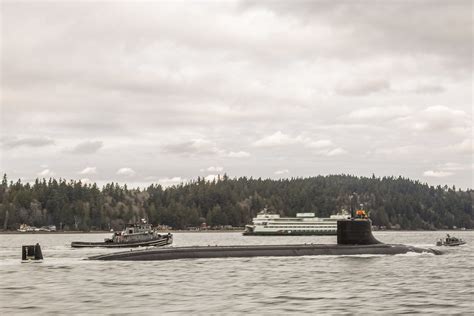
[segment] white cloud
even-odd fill
[[[334,146],[333,142],[330,140],[320,140],[316,141],[310,141],[306,143],[306,146],[310,148],[315,148],[319,149],[320,148],[324,148]]]
[[[253,146],[258,147],[268,147],[285,146],[295,144],[300,142],[302,141],[297,138],[293,138],[285,134],[280,131],[278,131],[271,135],[267,136],[266,136],[258,140],[253,143]]]
[[[326,155],[329,156],[337,156],[342,155],[347,153],[347,151],[342,148],[338,147],[338,148],[333,149],[327,152]]]
[[[315,141],[308,137],[305,137],[301,135],[294,137],[292,137],[279,131],[278,131],[273,134],[262,138],[254,142],[253,145],[255,147],[269,148],[270,147],[283,147],[298,144],[308,148],[312,148],[317,149],[330,147],[334,145],[332,141],[328,139],[323,139]]]
[[[473,152],[473,143],[471,139],[465,139],[460,143],[453,145],[449,146],[449,149],[451,149],[459,153],[464,154],[472,154]]]
[[[438,164],[437,168],[434,170],[428,170],[423,173],[424,177],[441,178],[447,177],[453,175],[458,171],[468,171],[472,170],[474,165],[472,164],[463,164],[455,162],[445,162],[447,163]]]
[[[244,151],[240,151],[236,152],[230,151],[232,152],[227,153],[227,157],[232,158],[245,158],[250,157],[250,153]]]
[[[165,187],[175,185],[186,182],[186,181],[187,180],[177,176],[176,177],[166,178],[160,178],[158,181],[158,183]]]
[[[38,176],[43,177],[52,177],[56,174],[49,169],[45,169],[43,170],[37,174]]]
[[[288,174],[289,172],[289,170],[287,169],[281,169],[283,170],[278,170],[274,172],[275,175],[279,175]]]
[[[430,106],[417,114],[413,119],[412,128],[418,131],[442,132],[447,131],[457,132],[459,131],[464,132],[470,127],[470,118],[468,114],[461,110],[454,109],[444,106]]]
[[[210,172],[221,172],[225,169],[223,167],[217,166],[216,167],[212,166],[210,167],[209,167],[205,169],[200,169],[201,172],[207,171]]]
[[[87,184],[92,183],[90,179],[88,178],[84,178],[80,179],[80,180],[82,184]]]
[[[384,147],[376,148],[374,152],[378,155],[391,156],[389,157],[397,156],[395,157],[406,156],[412,156],[416,154],[416,152],[417,148],[413,146],[407,146],[386,147]]]
[[[423,174],[425,177],[429,177],[440,178],[447,177],[453,175],[453,173],[448,171],[440,171],[428,170],[423,173]]]
[[[471,125],[470,115],[464,111],[443,106],[430,106],[422,108],[403,106],[378,106],[376,107],[366,107],[352,111],[347,116],[343,116],[343,120],[354,122],[352,121],[362,122],[373,125],[377,124],[387,129],[392,132],[411,130],[416,132],[431,133],[439,133],[450,132],[454,134],[463,135],[467,134],[470,130]]]
[[[96,174],[97,172],[97,168],[95,167],[87,167],[85,168],[78,173],[80,174],[87,175]]]
[[[127,167],[125,167],[117,170],[116,174],[119,175],[128,177],[133,176],[137,173],[132,169]]]
[[[209,174],[211,175],[207,175],[205,178],[205,180],[210,182],[215,181],[217,181],[219,179],[219,175],[213,174]]]
[[[408,115],[414,111],[408,107],[404,106],[380,106],[378,107],[367,107],[353,111],[348,114],[348,117],[352,119],[362,120],[366,120],[369,122],[375,119],[391,119]]]
[[[450,162],[446,162],[448,163],[441,164],[439,167],[440,170],[447,171],[454,171],[465,170],[470,168],[470,165],[469,167],[465,165],[458,163]]]
[[[220,148],[215,142],[202,138],[198,138],[190,141],[180,142],[172,144],[168,144],[162,147],[164,152],[170,154],[176,154],[176,155],[193,157],[200,156],[212,156],[228,158],[246,158],[250,156],[250,153],[243,151],[229,151],[225,149]],[[212,172],[219,170],[206,170]],[[200,169],[201,172],[205,170]]]
[[[188,156],[194,157],[195,156],[203,155],[234,158],[245,158],[250,156],[250,153],[243,151],[239,151],[235,152],[226,150],[218,147],[214,142],[204,139],[194,139],[189,141],[172,144],[168,144],[163,147],[163,151],[167,153]]]

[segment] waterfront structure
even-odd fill
[[[43,226],[40,228],[38,228],[34,226],[30,226],[26,224],[21,224],[19,229],[16,230],[19,232],[54,232],[56,231],[56,227],[55,225]]]

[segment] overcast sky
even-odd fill
[[[345,173],[363,176],[403,176],[429,183],[473,188],[472,77],[472,1],[223,1],[205,2],[163,1],[148,2],[40,1],[31,2],[1,1],[1,170],[11,178],[29,181],[37,177],[58,177],[103,183],[114,180],[134,186],[155,183],[170,185],[202,176],[210,179],[217,175],[281,178]]]

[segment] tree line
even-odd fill
[[[125,224],[136,222],[145,217],[153,225],[163,224],[178,229],[201,226],[204,222],[209,226],[231,225],[242,226],[248,223],[265,207],[283,216],[294,216],[299,212],[312,212],[321,217],[327,217],[343,209],[350,210],[362,204],[375,225],[404,229],[443,229],[455,227],[474,228],[473,201],[474,190],[458,190],[454,187],[432,186],[402,177],[358,177],[350,175],[335,175],[285,179],[278,180],[242,177],[230,179],[226,174],[216,181],[207,181],[201,178],[185,183],[165,188],[156,184],[142,189],[123,186],[116,183],[109,183],[100,188],[95,184],[86,184],[79,181],[60,179],[38,179],[33,183],[12,182],[4,175],[0,188],[0,229],[15,230],[23,223],[32,226],[55,225],[62,230],[98,230],[121,229]]]

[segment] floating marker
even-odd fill
[[[41,247],[38,242],[36,245],[23,245],[22,248],[22,262],[41,262],[43,259],[42,250],[41,252]]]

